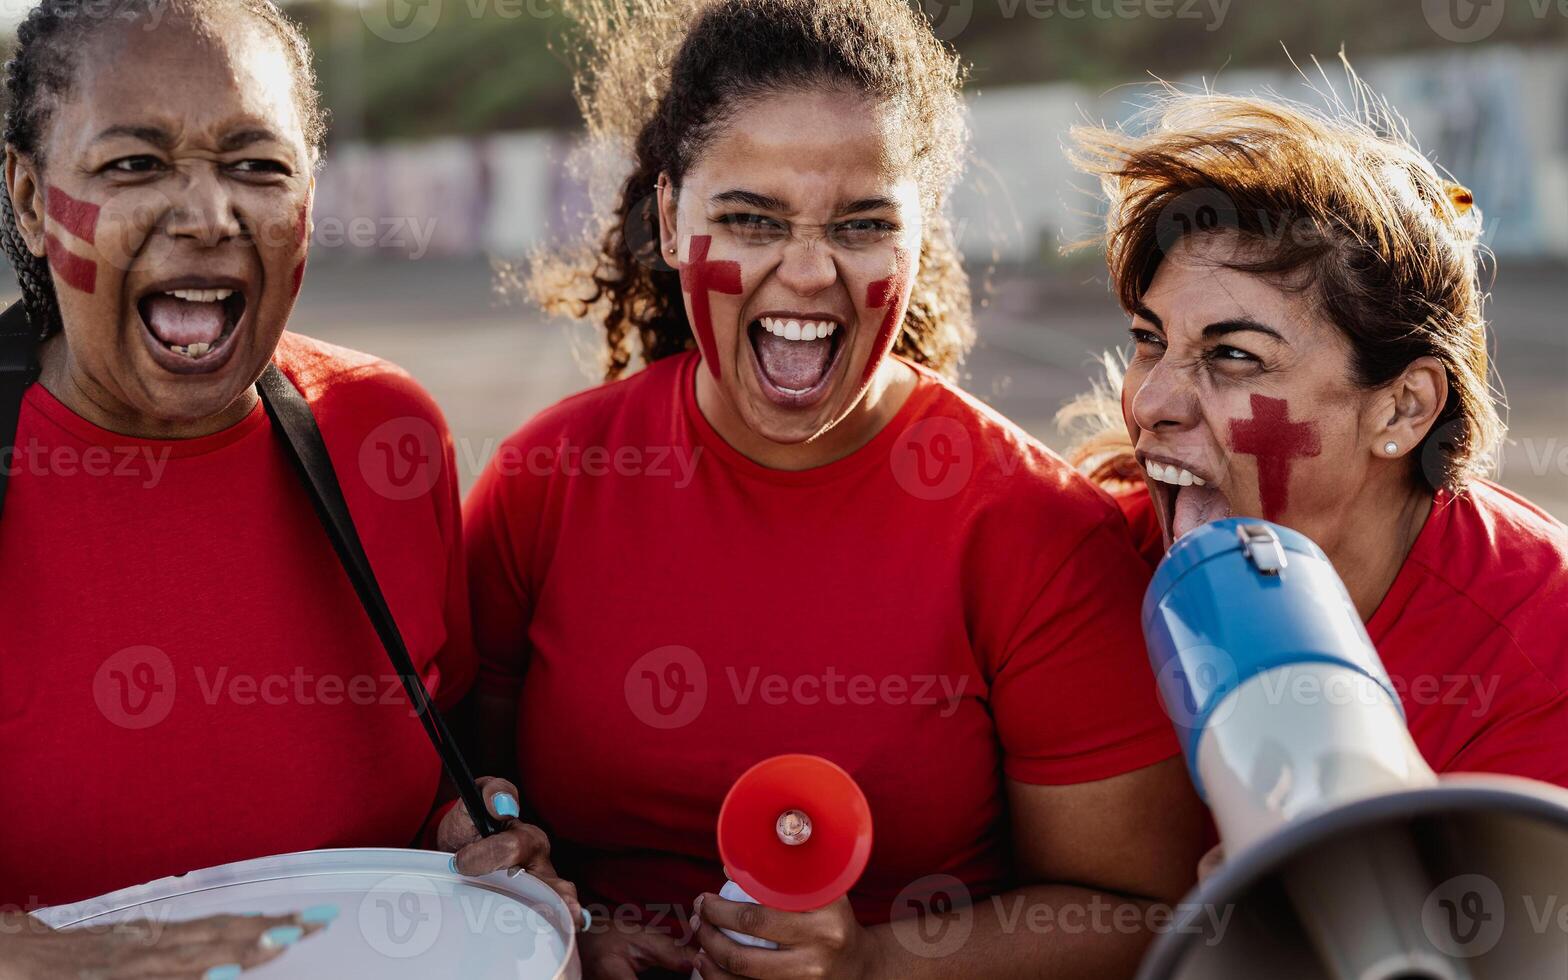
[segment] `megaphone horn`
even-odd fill
[[[1226,854],[1225,862],[1184,901],[1171,928],[1155,941],[1139,970],[1141,980],[1515,980],[1561,976],[1568,961],[1568,931],[1539,929],[1539,908],[1562,894],[1568,879],[1568,792],[1548,784],[1502,776],[1435,776],[1409,736],[1400,703],[1351,600],[1323,551],[1301,534],[1260,520],[1225,519],[1194,530],[1177,541],[1155,574],[1143,605],[1144,632],[1163,700],[1179,731],[1192,780],[1214,813]]]
[[[789,754],[772,757],[751,767],[732,785],[721,807],[717,826],[718,848],[729,879],[719,893],[722,898],[759,903],[785,911],[800,912],[827,906],[846,894],[865,869],[872,847],[872,822],[869,804],[853,778],[838,765],[815,755]],[[772,942],[724,930],[734,940],[755,946],[772,947]]]

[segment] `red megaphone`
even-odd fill
[[[872,848],[872,818],[865,796],[848,772],[824,758],[803,754],[785,754],[768,759],[747,770],[732,786],[721,807],[717,830],[718,846],[727,876],[755,901],[784,911],[801,912],[827,906],[845,895],[863,872]]]

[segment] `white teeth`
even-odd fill
[[[814,321],[764,317],[760,321],[765,330],[784,339],[809,341],[826,338],[832,335],[837,327],[836,323],[829,321]]]
[[[219,288],[217,289],[187,289],[170,291],[169,295],[188,302],[219,302],[228,299],[233,293],[233,289]]]
[[[1152,479],[1157,481],[1179,486],[1205,486],[1207,481],[1185,469],[1174,465],[1163,464],[1150,459],[1146,464],[1146,470]]]

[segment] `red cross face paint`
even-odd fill
[[[47,261],[58,279],[75,290],[90,294],[96,292],[97,262],[74,252],[68,241],[90,244],[95,242],[100,211],[99,205],[78,199],[52,185],[45,188],[45,248]],[[62,239],[56,231],[63,232],[66,238]]]
[[[893,276],[871,282],[867,287],[866,304],[868,308],[885,310],[859,383],[862,388],[869,382],[877,369],[893,348],[898,328],[904,315],[907,298],[906,275],[902,270]]]
[[[692,324],[703,360],[716,380],[720,380],[722,375],[713,325],[709,294],[715,292],[737,296],[743,291],[739,263],[732,261],[707,259],[713,237],[709,235],[695,235],[690,238],[688,260],[680,265],[679,274],[683,292],[689,293]]]
[[[1289,420],[1289,405],[1283,400],[1252,393],[1250,397],[1252,417],[1248,419],[1231,419],[1229,427],[1229,445],[1235,453],[1254,456],[1257,463],[1260,500],[1265,520],[1276,521],[1288,507],[1290,472],[1295,459],[1317,457],[1322,449],[1316,423]]]

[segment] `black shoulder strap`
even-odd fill
[[[3,511],[8,476],[14,465],[16,436],[22,402],[27,389],[38,377],[37,338],[22,301],[18,300],[0,313],[0,513]]]
[[[468,766],[411,661],[408,651],[361,543],[319,429],[307,401],[289,379],[273,364],[268,364],[257,385],[266,410],[278,430],[340,560],[448,774],[458,790],[475,826],[487,837],[500,829],[488,812]]]

